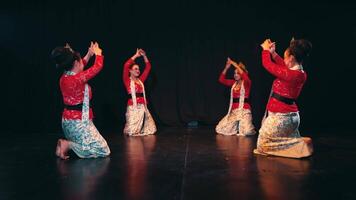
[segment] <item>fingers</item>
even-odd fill
[[[90,48],[99,48],[99,46],[98,42],[94,41],[96,42],[91,41],[90,44]]]
[[[275,43],[270,40],[272,39],[267,38],[269,39],[265,39],[263,43],[267,43],[268,44]]]
[[[137,54],[140,56],[145,56],[145,54],[146,54],[144,50],[140,48],[137,49]]]
[[[61,154],[59,157],[64,160],[70,159],[69,158],[69,156],[67,155]]]
[[[263,43],[260,45],[264,50],[268,50],[272,48],[275,48],[275,42],[273,42],[268,38],[269,39],[265,39]]]
[[[228,56],[226,63],[227,64],[231,64],[231,60]]]

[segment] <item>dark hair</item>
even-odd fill
[[[290,46],[288,47],[290,55],[293,55],[298,63],[302,63],[305,59],[305,58],[309,56],[310,53],[312,48],[312,44],[308,40],[302,39],[294,40],[294,39],[290,42]]]
[[[51,58],[53,59],[56,64],[57,69],[58,68],[62,68],[67,71],[70,70],[73,66],[73,62],[76,60],[80,60],[81,57],[79,53],[77,52],[75,52],[69,48],[65,47],[57,47],[51,51]]]
[[[129,67],[130,71],[132,69],[134,65],[139,65],[137,63],[133,62]]]

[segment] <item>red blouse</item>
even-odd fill
[[[276,77],[273,83],[272,87],[272,91],[284,97],[293,99],[297,99],[307,78],[307,74],[303,71],[299,70],[292,70],[288,68],[285,64],[283,59],[277,55],[274,59],[275,62],[272,62],[270,52],[267,50],[262,50],[262,63],[266,70]],[[298,108],[296,104],[289,105],[282,102],[272,97],[271,97],[267,105],[267,109],[272,112],[286,113],[289,112],[297,112]]]
[[[251,81],[247,73],[243,72],[244,73],[240,74],[241,78],[242,79],[244,83],[245,93],[245,98],[249,98],[251,85]],[[230,87],[233,86],[236,81],[237,80],[230,79],[226,79],[224,72],[223,74],[222,72],[219,78],[219,82],[225,85]],[[240,96],[240,89],[236,90],[238,91],[233,90],[233,98],[239,98]],[[250,111],[251,107],[250,104],[246,102],[244,102],[244,106],[242,107],[245,109],[249,109]],[[233,103],[232,108],[233,109],[240,107],[238,102],[235,103]]]
[[[127,60],[124,65],[123,76],[123,80],[128,93],[129,94],[131,94],[130,82],[131,80],[129,76],[129,74],[130,66],[135,63],[134,60],[130,58],[130,59]],[[146,62],[145,69],[144,71],[139,78],[140,79],[143,84],[147,78],[149,73],[151,69],[151,64],[148,62]],[[141,84],[135,82],[135,87],[136,93],[143,93],[143,89],[141,85]],[[137,104],[145,104],[145,102],[144,97],[138,97],[136,98]],[[133,105],[133,102],[131,98],[128,101],[128,105]]]
[[[63,74],[60,79],[60,88],[62,93],[63,99],[65,105],[77,105],[83,103],[84,96],[85,84],[99,73],[103,67],[103,63],[104,57],[97,55],[95,59],[94,65],[87,69],[74,75]],[[63,119],[82,119],[82,112],[78,110],[70,110],[64,109],[62,116]],[[89,118],[92,119],[93,115],[92,109],[90,107],[89,114]],[[92,97],[92,93],[90,85],[89,87],[89,94],[90,100]],[[83,59],[83,64],[86,65],[86,64]]]

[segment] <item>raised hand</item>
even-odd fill
[[[135,58],[136,56],[136,58],[141,56],[140,51],[139,47],[138,49],[137,47],[136,52],[134,55]]]
[[[94,54],[97,55],[102,55],[102,49],[100,48],[98,43],[96,42],[94,43],[92,43],[94,44],[90,47]]]
[[[86,64],[87,63],[88,63],[89,60],[94,54],[93,48],[94,44],[93,42],[90,42],[90,46],[89,46],[87,54],[82,58]]]
[[[146,56],[146,52],[142,49],[139,49],[140,55],[142,56]]]
[[[225,69],[229,68],[231,65],[233,61],[228,57],[225,65]]]
[[[270,51],[270,50],[272,43],[270,39],[266,39],[260,46],[264,49],[262,50],[266,50]]]
[[[93,46],[94,48],[94,44],[91,40],[90,45],[91,46],[89,46],[87,55],[91,57],[93,54],[94,56]]]
[[[270,49],[269,50],[272,54],[275,53],[276,47],[276,43],[274,42],[272,42],[270,46]]]
[[[230,58],[230,63],[236,68],[238,64],[236,62],[231,59]]]
[[[140,55],[143,56],[144,60],[146,63],[149,62],[148,57],[147,59],[146,52],[142,49],[140,49]]]

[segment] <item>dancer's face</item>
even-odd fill
[[[238,81],[242,78],[241,77],[236,69],[234,72],[234,78],[237,82]]]
[[[137,77],[141,74],[140,73],[139,65],[135,64],[136,65],[133,65],[130,71],[130,74],[135,77]]]
[[[84,70],[84,66],[83,61],[81,58],[79,60],[75,60],[73,64],[74,67],[80,72]]]
[[[286,51],[285,49],[284,56],[284,61],[285,65],[289,68],[293,66],[294,61],[294,57],[292,54],[291,56],[288,48]]]

